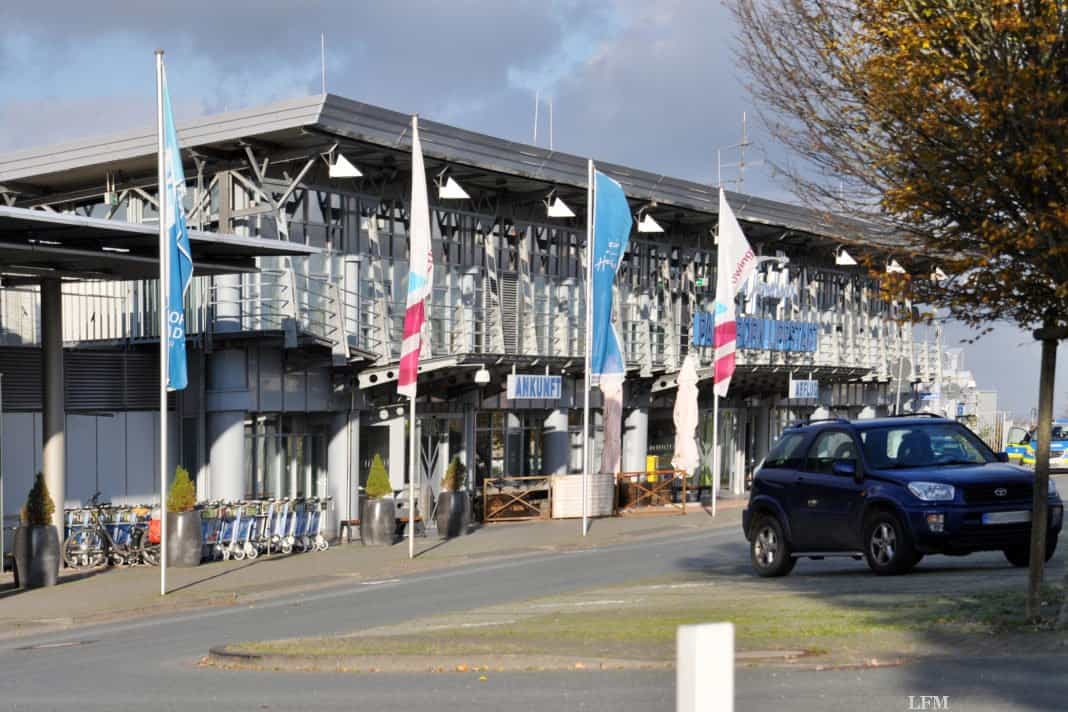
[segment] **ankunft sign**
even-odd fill
[[[537,399],[542,400],[559,400],[562,396],[562,376],[554,375],[510,374],[507,378],[507,399],[512,400]]]

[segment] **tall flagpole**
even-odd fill
[[[417,459],[418,455],[416,451],[417,442],[416,433],[416,399],[414,395],[410,397],[409,448],[411,460],[409,466],[409,502],[408,523],[409,559],[414,558],[415,501],[415,478],[417,467]]]
[[[713,389],[713,442],[712,453],[713,463],[712,502],[712,513],[713,519],[716,515],[717,497],[720,480],[720,459],[718,449],[718,424],[719,396]]]
[[[587,223],[585,312],[584,385],[583,429],[582,456],[583,460],[582,483],[582,535],[586,537],[588,530],[589,435],[589,408],[591,385],[592,316],[593,232],[595,203],[594,178],[594,163],[590,158],[588,165]]]
[[[167,271],[168,264],[166,207],[167,191],[166,187],[163,104],[163,85],[164,79],[163,50],[157,49],[155,53],[156,61],[157,96],[158,174],[159,256],[159,310],[160,385],[160,506],[161,528],[160,557],[160,592],[163,597],[167,592],[166,576],[167,572],[167,519],[166,502],[167,480],[167,392],[166,387],[168,370],[167,355],[168,334],[167,313],[169,303]]]

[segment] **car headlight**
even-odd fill
[[[922,482],[913,482],[908,484],[908,488],[911,493],[921,500],[926,501],[949,501],[954,499],[955,493],[955,488],[951,485],[942,483]]]
[[[1058,491],[1054,481],[1051,477],[1048,481],[1048,492],[1049,496],[1058,496]]]

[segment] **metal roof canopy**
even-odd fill
[[[183,155],[200,154],[206,157],[240,159],[245,145],[282,151],[324,150],[338,141],[346,156],[363,168],[364,162],[399,167],[397,158],[411,150],[410,115],[328,94],[197,118],[177,126]],[[535,193],[557,187],[565,199],[584,202],[587,174],[587,158],[528,145],[421,119],[421,142],[428,165],[445,164],[461,170],[456,177],[467,187]],[[140,183],[155,185],[155,131],[148,128],[118,135],[0,155],[0,189],[19,193],[19,203],[36,202],[100,182],[104,169]],[[827,244],[844,243],[856,246],[867,242],[879,252],[893,246],[879,243],[870,224],[773,200],[727,191],[728,200],[739,220],[750,224],[761,237],[785,232]],[[597,167],[620,182],[631,201],[657,203],[652,215],[682,223],[710,222],[718,212],[718,191],[716,187],[599,161]]]
[[[0,206],[0,272],[4,283],[35,282],[44,277],[92,280],[130,280],[159,278],[158,226],[151,224],[136,224],[69,214]],[[255,257],[302,256],[320,253],[320,249],[289,242],[189,230],[195,275],[204,276],[256,271]]]

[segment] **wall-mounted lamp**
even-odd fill
[[[556,194],[556,190],[552,189],[544,201],[547,209],[547,216],[551,218],[574,218],[575,214],[571,208]]]
[[[858,263],[847,251],[843,246],[836,253],[835,265],[840,266],[856,266]]]
[[[448,200],[470,200],[470,196],[464,188],[450,175],[448,175],[448,167],[438,173],[435,181],[438,187],[438,195],[439,199]]]
[[[474,382],[478,385],[484,385],[489,383],[491,379],[490,372],[483,366],[474,374]]]
[[[636,219],[638,225],[637,229],[639,233],[663,233],[664,229],[652,216],[648,211],[651,208],[656,206],[656,203],[652,203],[643,207],[637,212]]]

